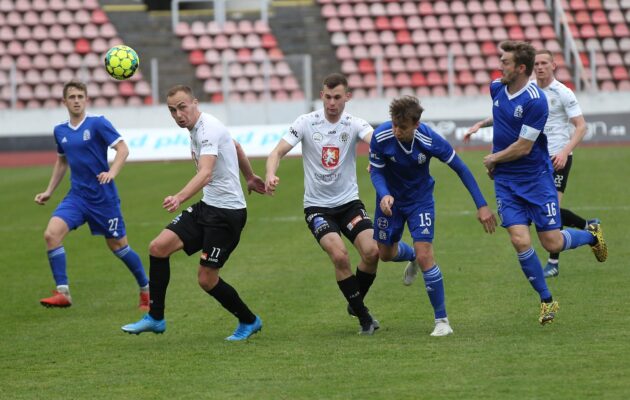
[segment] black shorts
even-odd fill
[[[166,228],[174,232],[183,243],[186,254],[191,255],[201,250],[200,265],[215,268],[221,268],[239,243],[241,233],[246,223],[247,215],[246,209],[227,209],[214,207],[200,201],[185,210],[172,221]]]
[[[356,200],[344,205],[332,208],[318,207],[308,207],[304,209],[305,219],[310,230],[318,242],[326,234],[332,232],[341,233],[353,243],[359,233],[368,229],[373,229],[373,225],[368,215],[364,205],[360,200]]]
[[[569,174],[572,164],[572,160],[573,156],[569,155],[567,158],[567,161],[564,168],[560,170],[554,172],[553,178],[555,187],[558,192],[564,193],[568,182]]]

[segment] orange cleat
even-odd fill
[[[72,299],[70,295],[65,293],[60,292],[56,290],[53,291],[53,296],[46,298],[40,299],[40,304],[46,307],[55,307],[64,308],[72,306]]]
[[[148,312],[150,309],[150,293],[147,291],[140,291],[139,300],[139,304],[138,308],[143,311]]]

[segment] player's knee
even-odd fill
[[[203,271],[207,268],[201,268],[198,274],[198,283],[201,288],[205,291],[209,291],[213,289],[217,285],[218,281],[218,274],[213,274],[208,271]]]
[[[165,247],[157,240],[152,240],[149,246],[149,254],[154,257],[163,258],[167,257],[170,255]]]
[[[416,256],[416,261],[423,271],[426,270],[430,269],[435,263],[435,261],[433,255],[428,253],[418,253]]]
[[[521,235],[512,235],[511,237],[511,241],[514,248],[519,252],[525,251],[531,247],[531,239],[528,237]]]
[[[53,247],[57,247],[61,242],[61,240],[60,236],[56,234],[51,230],[47,228],[44,232],[44,239],[46,243],[49,248]]]
[[[377,246],[371,246],[362,256],[364,263],[371,265],[378,263],[380,256]]]
[[[549,252],[556,253],[562,251],[563,245],[563,240],[564,240],[561,234],[558,235],[553,237],[547,237],[540,241],[544,249]]]
[[[343,251],[335,251],[330,254],[330,257],[336,269],[342,270],[349,269],[350,267],[350,263],[349,258],[347,252]]]

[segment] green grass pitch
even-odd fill
[[[4,220],[0,228],[0,399],[355,399],[622,399],[630,397],[629,245],[624,238],[630,223],[630,147],[579,148],[563,205],[586,217],[601,217],[611,256],[605,264],[598,264],[588,247],[561,254],[561,275],[548,282],[561,308],[554,325],[538,326],[538,297],[524,279],[506,232],[501,228],[493,235],[485,235],[475,216],[473,202],[455,173],[436,160],[431,169],[436,181],[436,259],[444,274],[448,312],[455,334],[445,338],[429,338],[433,325],[432,311],[421,281],[408,288],[401,285],[403,263],[380,263],[378,276],[365,302],[383,326],[373,337],[358,337],[358,323],[346,314],[345,302],[334,281],[332,265],[308,232],[301,213],[303,188],[301,158],[283,159],[278,174],[282,180],[275,197],[248,195],[248,222],[239,246],[221,274],[264,321],[263,331],[244,344],[223,341],[236,326],[236,321],[196,284],[197,257],[179,253],[171,258],[171,280],[167,296],[167,332],[163,335],[126,335],[119,326],[139,319],[135,281],[121,262],[110,253],[101,237],[92,237],[85,225],[65,240],[74,305],[68,309],[46,309],[37,304],[54,286],[47,262],[42,234],[51,212],[67,190],[67,176],[48,206],[38,206],[31,199],[48,185],[51,166],[0,170],[0,197]],[[192,162],[128,163],[117,180],[131,245],[142,257],[148,272],[148,244],[173,217],[161,208],[162,198],[179,190],[195,171]],[[474,172],[490,205],[495,210],[492,183],[484,174],[481,161],[485,151],[459,152]],[[365,169],[368,160],[362,155],[357,164],[361,197],[372,214],[375,195]],[[264,177],[264,160],[252,160],[256,172]],[[548,257],[536,241],[539,258]],[[358,260],[355,250],[350,251],[354,266]]]

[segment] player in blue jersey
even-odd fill
[[[63,241],[67,234],[87,222],[93,235],[105,236],[106,243],[115,256],[121,259],[134,276],[140,289],[140,308],[147,311],[149,307],[149,283],[139,256],[128,244],[124,220],[121,212],[120,201],[114,180],[122,168],[129,153],[128,148],[118,132],[105,117],[87,114],[86,107],[88,96],[85,83],[77,81],[70,81],[63,86],[63,102],[69,112],[69,120],[56,126],[54,132],[58,155],[47,189],[43,192],[36,195],[34,201],[43,206],[50,198],[69,168],[71,172],[69,192],[54,211],[44,234],[49,262],[56,285],[53,296],[41,299],[40,303],[47,307],[68,307],[72,305],[66,268],[66,256]],[[117,153],[110,167],[107,161],[107,151],[111,146]]]
[[[428,170],[432,156],[445,163],[456,172],[470,193],[476,206],[478,219],[488,233],[494,232],[497,223],[484,198],[473,175],[448,142],[426,125],[419,122],[424,109],[416,97],[406,96],[395,100],[390,105],[391,120],[377,127],[373,134],[370,146],[370,169],[371,179],[376,191],[376,204],[374,228],[374,237],[378,245],[380,259],[384,261],[412,261],[405,270],[404,284],[411,284],[421,268],[430,301],[434,309],[435,326],[431,336],[445,336],[453,333],[446,313],[444,288],[442,274],[434,259],[432,242],[434,237],[435,217],[433,189],[435,183]],[[401,240],[405,221],[409,229],[413,240],[413,248]]]
[[[544,92],[529,78],[534,66],[536,51],[530,44],[524,42],[508,41],[500,44],[502,52],[500,63],[502,78],[491,82],[490,88],[493,104],[493,116],[480,126],[494,126],[492,153],[486,156],[483,161],[490,177],[494,179],[498,211],[503,226],[507,229],[526,278],[538,293],[541,301],[539,321],[542,325],[552,322],[559,307],[558,302],[554,301],[545,281],[541,264],[532,246],[529,225],[534,222],[541,243],[547,251],[554,253],[588,244],[592,249],[598,261],[603,262],[607,257],[607,249],[600,224],[594,221],[586,230],[567,229],[562,231],[558,197],[553,178],[553,169],[549,155],[546,136],[543,132],[548,116],[548,104]]]

